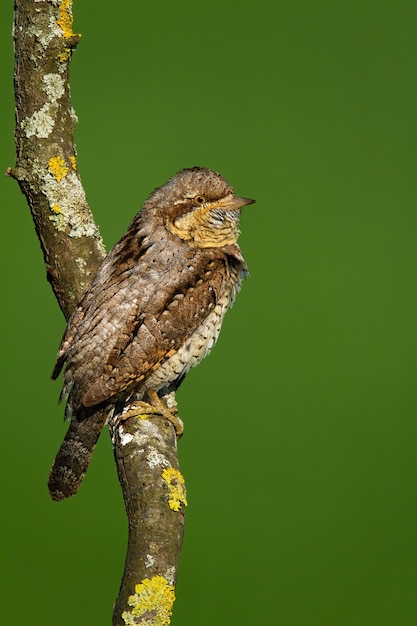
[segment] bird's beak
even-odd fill
[[[223,208],[230,210],[238,210],[245,206],[246,206],[255,202],[254,199],[245,198],[234,195],[225,198],[218,204],[221,204]]]
[[[248,198],[246,198],[235,196],[235,202],[237,202],[238,209],[239,208],[252,204],[256,202],[256,200]]]

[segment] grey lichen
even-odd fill
[[[91,214],[89,210],[85,193],[80,181],[75,172],[69,171],[62,180],[57,180],[53,174],[48,173],[44,176],[42,190],[46,197],[51,208],[58,206],[60,210],[50,217],[59,231],[69,227],[68,235],[75,238],[85,236],[89,236],[98,237],[98,228],[91,218]]]
[[[48,99],[39,110],[35,111],[31,116],[25,117],[22,121],[21,126],[27,137],[35,136],[39,138],[48,138],[54,129],[56,112],[58,106],[57,101],[63,96],[65,91],[63,78],[58,73],[49,73],[42,76],[43,89]]]
[[[55,18],[52,16],[44,16],[40,14],[36,23],[28,26],[26,33],[29,37],[34,37],[35,41],[41,49],[45,50],[54,38],[61,36],[61,30],[58,25]]]
[[[62,214],[56,214],[56,213],[48,217],[53,223],[56,230],[60,232],[65,232],[67,226],[67,222]]]
[[[65,89],[65,84],[63,78],[59,74],[55,73],[50,73],[43,76],[42,80],[45,85],[43,89],[50,101],[56,101],[64,95]]]
[[[77,257],[76,259],[75,257],[75,261],[81,270],[84,270],[87,265],[87,263],[85,259],[81,257]]]
[[[39,110],[34,112],[32,115],[27,117],[22,120],[21,126],[25,133],[26,137],[35,136],[39,138],[47,138],[51,133],[54,127],[55,123],[53,116],[51,114],[51,108],[50,103],[45,103]]]

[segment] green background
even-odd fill
[[[76,132],[79,167],[87,195],[108,248],[117,241],[149,192],[181,168],[200,164],[220,171],[240,193],[258,200],[243,212],[240,243],[251,273],[226,321],[214,353],[188,376],[178,395],[186,432],[178,447],[188,490],[186,532],[172,625],[411,626],[417,624],[416,377],[416,109],[416,2],[247,1],[85,2],[75,1],[75,30],[83,35],[70,67],[73,104],[80,120]],[[49,501],[46,486],[48,470],[65,430],[58,402],[59,385],[48,380],[65,323],[47,283],[29,212],[15,182],[1,178],[2,347],[1,528],[1,622],[52,626],[109,624],[126,554],[126,522],[107,432],[101,439],[83,487],[77,496],[61,504]],[[12,1],[0,3],[2,103],[0,157],[1,170],[14,163],[11,21]]]

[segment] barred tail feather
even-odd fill
[[[62,444],[57,454],[49,476],[48,485],[50,495],[53,500],[63,500],[76,493],[81,484],[90,462],[96,444],[101,431],[107,419],[108,411],[101,409],[94,412],[90,409],[84,419],[72,421]]]

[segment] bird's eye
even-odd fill
[[[196,203],[201,205],[202,204],[206,201],[205,200],[204,196],[200,195],[198,195],[194,197],[194,200]]]

